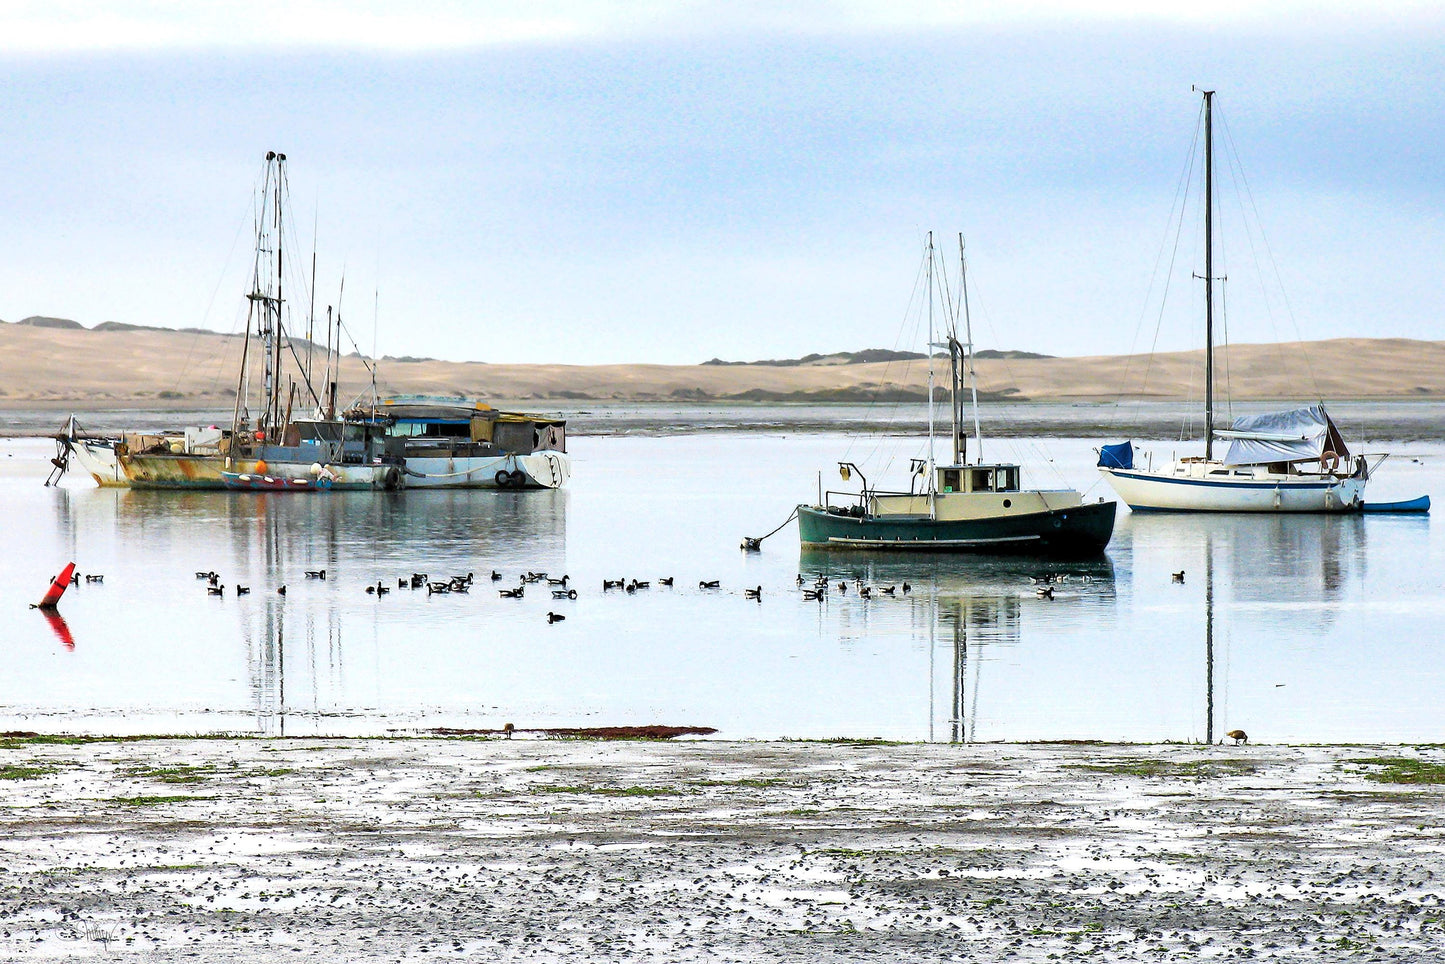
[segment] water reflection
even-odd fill
[[[1021,605],[1018,596],[940,598],[940,625],[950,637],[951,671],[949,727],[949,742],[964,743],[978,740],[977,713],[985,647],[1018,645],[1022,637]],[[971,644],[975,651],[972,698],[968,692]]]
[[[0,482],[0,604],[23,613],[58,567],[73,557],[84,573],[105,572],[104,586],[74,586],[62,604],[64,626],[16,616],[0,686],[0,715],[8,727],[127,732],[379,733],[437,726],[644,724],[659,722],[716,726],[729,738],[796,736],[958,740],[1105,739],[1215,740],[1236,726],[1262,741],[1426,739],[1445,722],[1437,694],[1445,679],[1429,648],[1445,609],[1429,518],[1124,516],[1106,559],[1064,565],[1017,558],[798,551],[795,531],[784,530],[759,553],[738,553],[738,534],[770,530],[798,495],[787,487],[836,452],[836,437],[787,436],[581,439],[576,489],[535,493],[264,494],[135,492]],[[481,580],[495,567],[511,581],[528,568],[571,574],[579,599],[556,601],[539,585],[522,600],[501,600],[488,580],[463,597],[395,589],[397,576],[475,572]],[[797,575],[850,585],[820,601],[803,600]],[[654,579],[645,593],[602,593],[603,578]],[[210,598],[195,571],[220,571],[228,593]],[[1032,577],[1055,576],[1055,598],[1039,599]],[[1445,484],[1429,461],[1416,485]],[[363,591],[380,579],[394,587],[383,600]],[[857,582],[896,591],[859,599]],[[1092,465],[1083,441],[1065,463]],[[762,602],[744,598],[743,588],[762,585]],[[698,590],[699,579],[721,579],[720,590]],[[548,624],[547,611],[565,611],[566,622]],[[326,582],[302,574],[326,568]]]
[[[40,610],[62,647],[68,651],[75,651],[75,641],[72,633],[67,623],[57,610],[53,609]]]

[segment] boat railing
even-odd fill
[[[913,497],[919,494],[915,492],[888,490],[870,488],[860,491],[828,490],[823,493],[823,507],[825,511],[834,512],[862,513],[867,511],[868,500],[880,497]]]

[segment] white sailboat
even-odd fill
[[[1205,248],[1206,342],[1204,456],[1172,459],[1156,466],[1150,456],[1139,466],[1131,442],[1102,446],[1098,468],[1115,492],[1135,511],[1280,512],[1345,512],[1361,510],[1370,469],[1363,455],[1353,455],[1322,404],[1287,411],[1236,418],[1229,430],[1216,430],[1214,420],[1213,105],[1213,91],[1204,91],[1205,159]],[[1215,439],[1227,440],[1230,445],[1222,458],[1215,458]]]

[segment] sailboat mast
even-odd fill
[[[1212,226],[1213,200],[1212,98],[1215,91],[1204,91],[1205,115],[1205,271],[1206,293],[1206,374],[1205,397],[1205,461],[1212,461],[1214,414],[1214,351],[1213,328],[1213,233]]]

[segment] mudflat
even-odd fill
[[[1445,759],[1440,748],[1061,744],[903,745],[862,742],[658,742],[532,739],[70,739],[11,737],[0,743],[0,956],[7,960],[98,958],[153,961],[590,960],[820,961],[1053,960],[1428,960],[1445,952],[1445,832],[1440,825]]]

